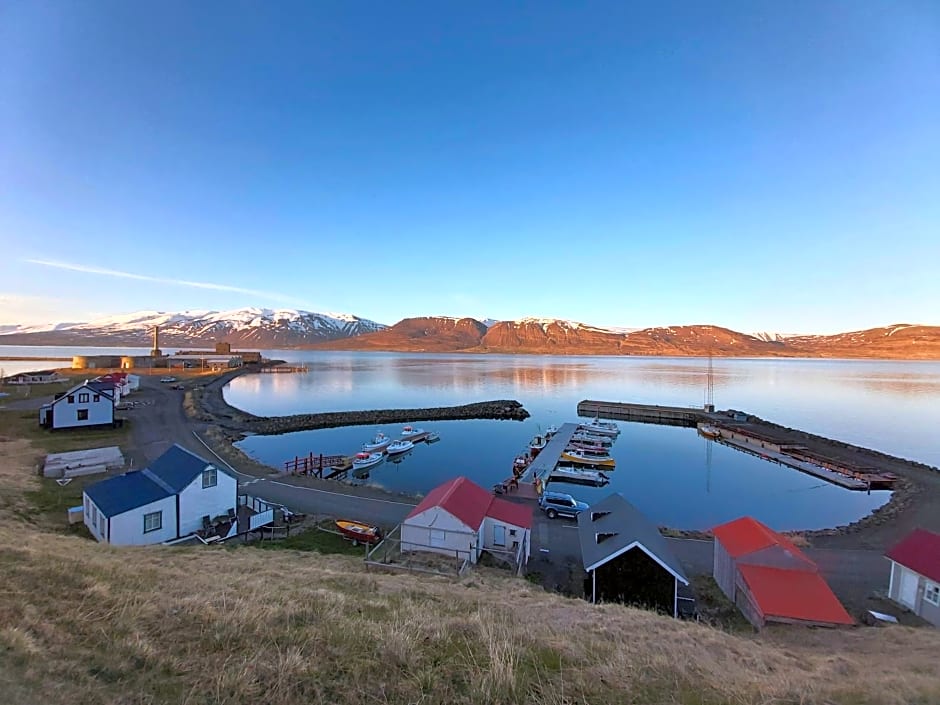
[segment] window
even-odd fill
[[[97,524],[98,517],[97,510],[96,506],[92,505],[92,522],[93,524]]]
[[[71,404],[75,403],[75,396],[73,395],[68,395],[67,400],[68,403]]]
[[[84,500],[84,512],[86,517],[90,515],[90,503],[87,497]]]
[[[217,469],[213,466],[209,466],[202,472],[202,485],[203,489],[217,486]]]
[[[78,402],[81,403],[88,403],[89,399],[89,393],[80,393],[78,396]]]
[[[102,537],[107,537],[106,530],[105,516],[102,514],[100,517],[99,528],[100,526],[100,533]]]
[[[77,412],[77,420],[80,421],[88,420],[88,409],[78,409]]]
[[[144,515],[144,533],[147,533],[158,530],[162,528],[162,511],[149,513]]]
[[[95,402],[99,402],[100,400],[100,395],[98,394],[94,394],[93,397],[92,401]]]
[[[512,536],[516,536],[517,532],[517,530],[515,529],[510,529],[509,531],[509,535]]]
[[[928,582],[925,587],[924,598],[926,601],[936,606],[940,606],[940,585]]]

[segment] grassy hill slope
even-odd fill
[[[288,551],[261,551],[253,548],[113,549],[67,533],[50,518],[34,513],[30,497],[39,481],[32,470],[39,454],[28,441],[3,438],[0,444],[0,688],[6,703],[264,703],[270,705],[309,703],[791,703],[926,703],[940,700],[936,664],[940,635],[934,630],[860,628],[848,631],[773,629],[761,635],[737,635],[612,604],[598,607],[547,593],[522,581],[483,568],[456,582],[446,578],[367,572],[359,559]]]

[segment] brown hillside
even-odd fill
[[[904,324],[896,324],[891,326],[825,336],[802,336],[787,339],[786,345],[805,349],[809,356],[838,358],[844,357],[884,358],[907,359],[940,359],[940,326],[931,326]]]
[[[419,317],[405,319],[384,330],[380,331],[310,346],[317,349],[350,350],[383,350],[409,352],[446,352],[464,350],[478,346],[486,331],[486,325],[472,318]]]
[[[616,354],[623,335],[618,333],[564,321],[549,321],[526,320],[499,322],[491,326],[481,342],[482,349],[491,352],[511,352],[578,354]]]

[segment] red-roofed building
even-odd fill
[[[782,622],[824,626],[852,624],[851,618],[818,572],[817,565],[787,538],[751,517],[743,517],[714,528],[714,577],[721,590],[731,599],[754,626],[761,628],[769,622]]]
[[[889,597],[906,607],[935,626],[940,626],[940,534],[923,529],[916,529],[886,553],[886,557],[891,561],[891,572],[889,586]]]
[[[512,555],[517,565],[525,564],[529,556],[532,510],[528,507],[500,499],[465,477],[459,477],[433,488],[405,519],[401,526],[401,551],[427,551],[469,560],[475,564],[481,551],[486,550],[506,556]]]

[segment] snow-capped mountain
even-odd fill
[[[0,344],[75,345],[109,345],[150,346],[154,326],[160,326],[160,345],[168,347],[205,346],[224,341],[242,346],[259,348],[290,347],[348,337],[383,330],[385,325],[349,314],[339,313],[319,313],[290,309],[269,309],[252,307],[221,312],[200,310],[177,312],[142,311],[103,318],[88,322],[39,326],[16,326],[0,332]]]
[[[800,336],[800,334],[771,332],[767,331],[761,331],[759,332],[751,333],[751,335],[759,340],[767,342],[782,342],[788,339]]]

